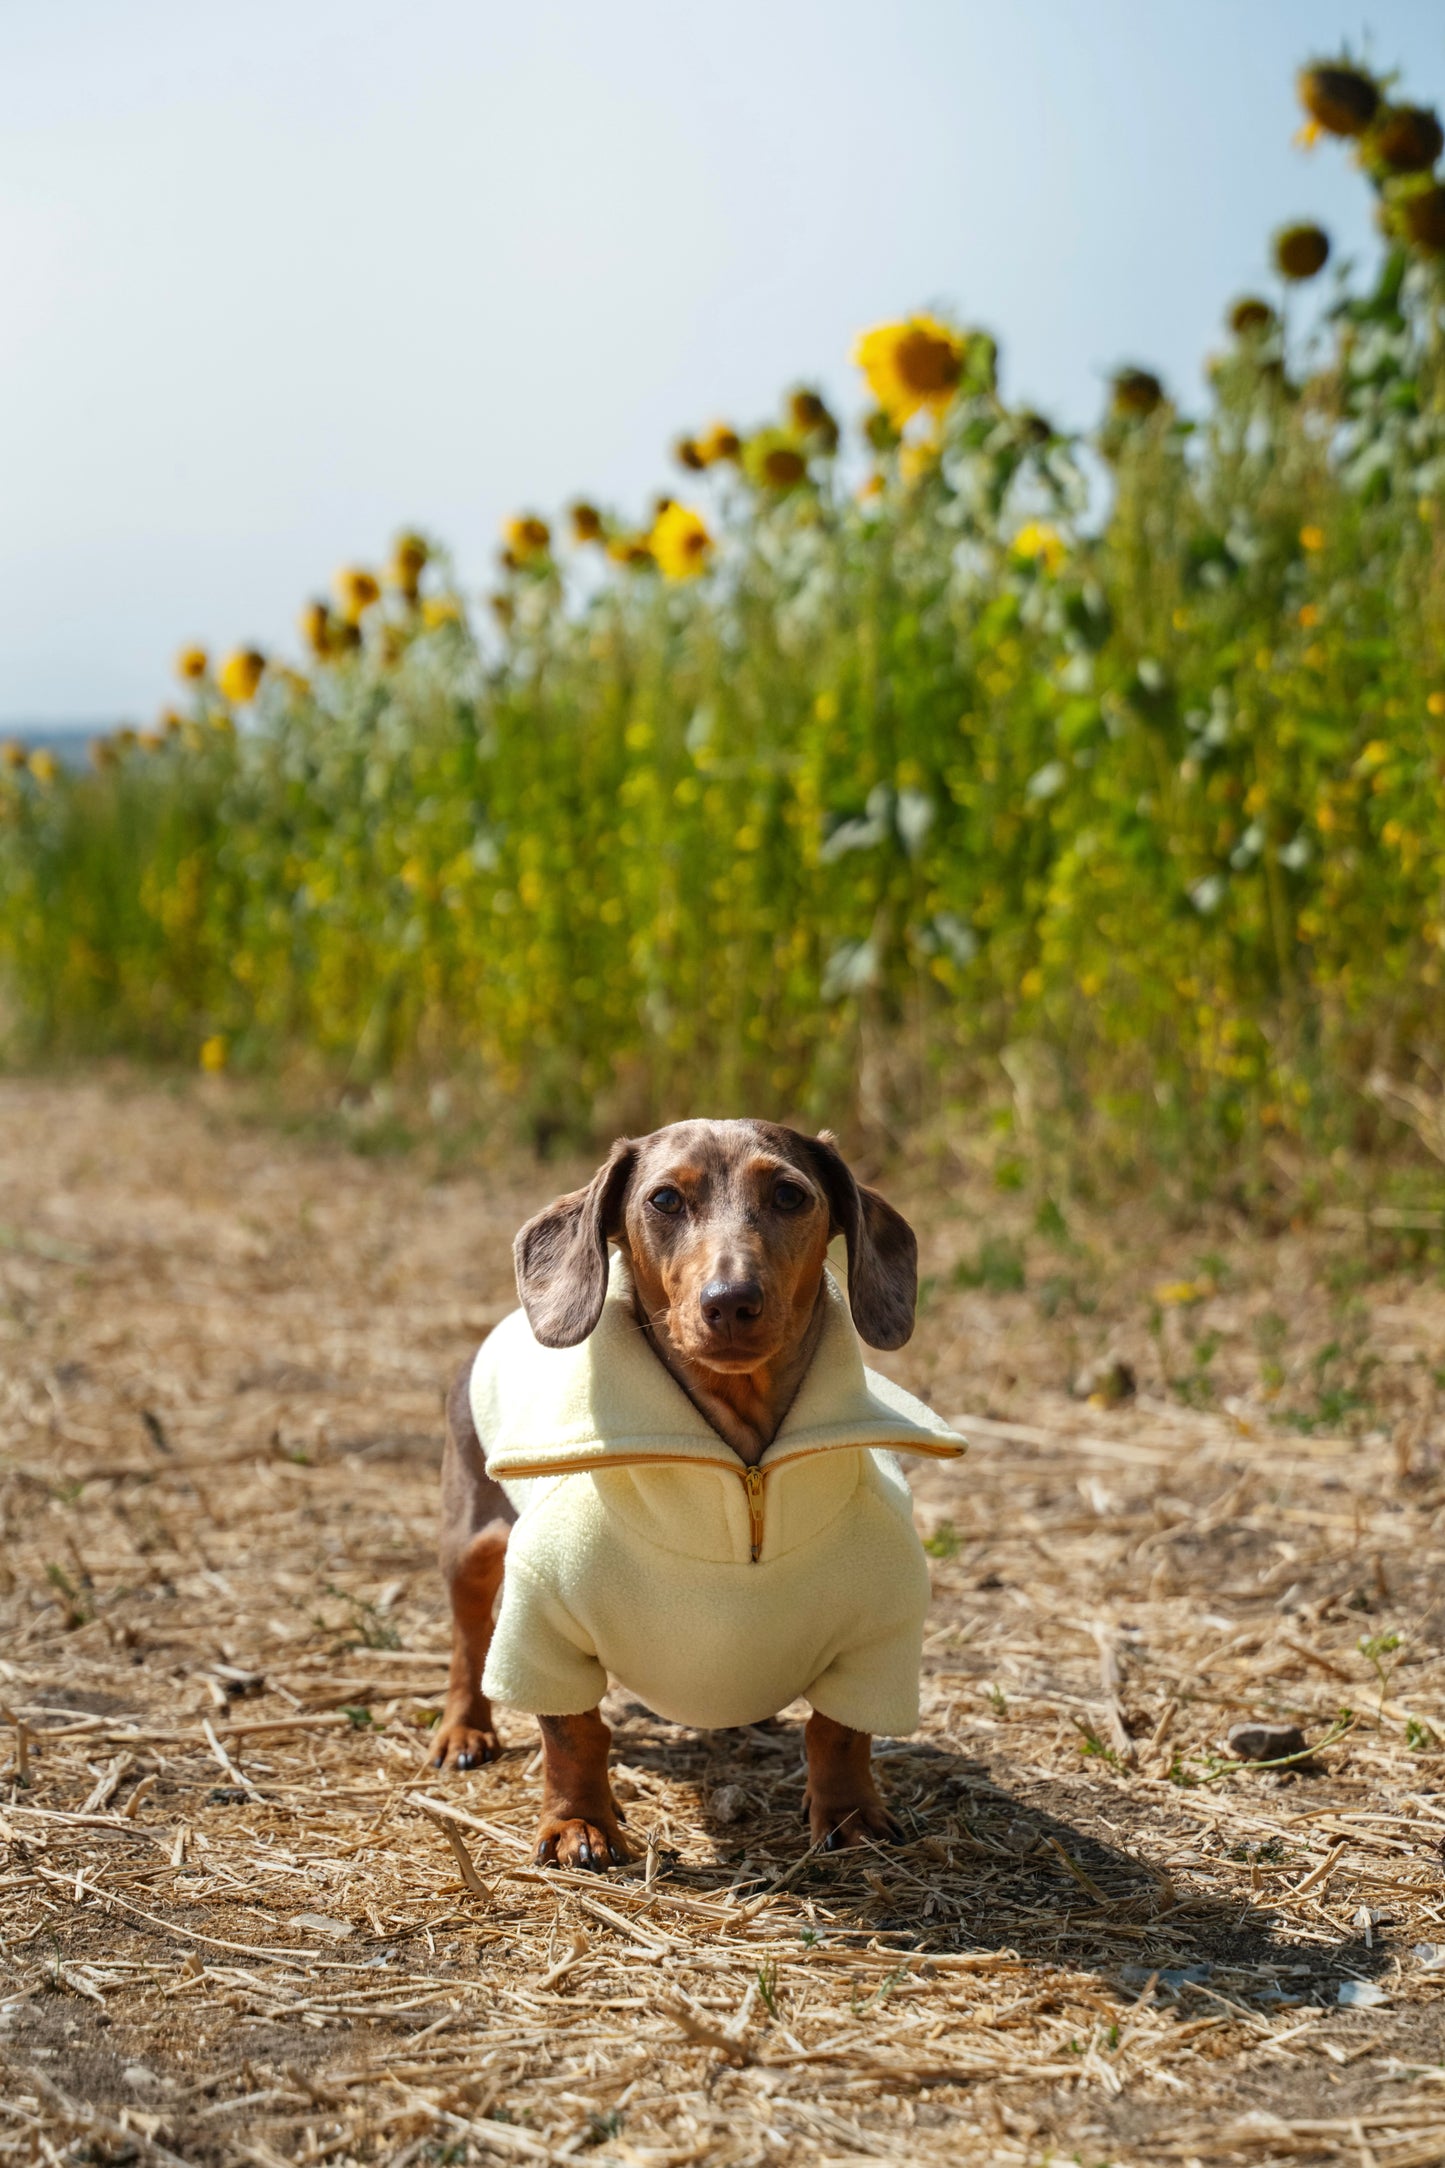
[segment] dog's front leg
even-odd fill
[[[581,1714],[539,1717],[543,1743],[544,1795],[535,1857],[538,1864],[603,1870],[610,1864],[623,1864],[632,1856],[619,1827],[624,1819],[612,1794],[607,1767],[611,1734],[596,1708]]]
[[[904,1833],[879,1796],[871,1768],[871,1735],[848,1728],[815,1711],[805,1726],[807,1777],[804,1806],[813,1843],[823,1842],[829,1851],[860,1845],[867,1841],[901,1842]]]

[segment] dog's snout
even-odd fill
[[[758,1280],[750,1279],[729,1281],[718,1279],[710,1282],[701,1289],[700,1302],[703,1315],[708,1325],[714,1327],[744,1326],[753,1323],[761,1315],[764,1301],[763,1290]]]

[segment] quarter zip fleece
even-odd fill
[[[490,1474],[500,1481],[520,1513],[508,1547],[502,1602],[483,1684],[492,1699],[540,1714],[572,1714],[595,1706],[612,1678],[669,1720],[706,1728],[758,1721],[802,1694],[821,1712],[856,1729],[899,1734],[915,1727],[927,1569],[895,1451],[955,1457],[965,1444],[924,1405],[866,1367],[844,1294],[829,1273],[816,1355],[780,1428],[757,1467],[748,1469],[704,1419],[649,1346],[633,1312],[626,1263],[614,1252],[602,1316],[592,1336],[572,1350],[541,1349],[520,1310],[500,1324],[480,1349],[471,1378],[471,1406]]]

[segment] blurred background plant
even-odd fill
[[[1279,292],[1232,303],[1205,415],[1188,420],[1147,367],[1120,368],[1092,440],[1007,403],[991,336],[925,313],[865,332],[854,353],[872,402],[853,432],[806,386],[752,432],[716,421],[677,442],[678,490],[637,521],[579,501],[560,525],[529,510],[507,524],[497,590],[477,612],[435,541],[405,533],[383,568],[350,567],[302,614],[300,667],[250,649],[177,658],[183,701],[152,731],[98,741],[87,774],[13,746],[0,766],[0,952],[19,1044],[32,1055],[115,1052],[252,1072],[296,1067],[353,1085],[474,1072],[513,1105],[538,1142],[742,1107],[901,1131],[1009,1085],[1005,1121],[1020,1132],[1057,1113],[1080,1146],[1075,1171],[1171,1161],[1205,1179],[1283,1148],[1323,1149],[1382,1118],[1367,1080],[1445,1070],[1445,206],[1439,121],[1345,58],[1303,70],[1304,137],[1347,139],[1380,211],[1381,258],[1363,277],[1343,269],[1320,328],[1305,340],[1290,325],[1291,290],[1325,270],[1329,237],[1304,222],[1274,237]]]

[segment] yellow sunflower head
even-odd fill
[[[644,570],[655,567],[655,559],[647,536],[619,534],[612,537],[607,544],[607,554],[613,562],[633,570]]]
[[[299,623],[303,641],[310,653],[318,660],[326,658],[333,651],[333,615],[325,599],[315,599],[306,605],[300,616]]]
[[[176,659],[175,667],[177,676],[185,681],[196,682],[205,678],[209,668],[209,658],[205,648],[197,645],[182,649]]]
[[[738,463],[742,455],[742,441],[737,431],[727,424],[719,422],[714,424],[696,440],[696,447],[706,468],[722,463]]]
[[[115,768],[119,762],[118,749],[110,737],[98,737],[91,741],[89,747],[89,756],[92,766],[99,772],[105,772]]]
[[[506,549],[515,567],[520,567],[544,558],[550,550],[551,534],[548,523],[535,514],[523,514],[508,520],[504,528]]]
[[[388,572],[388,581],[409,601],[414,602],[417,598],[421,574],[429,560],[430,552],[425,539],[413,531],[405,531],[394,540]]]
[[[1284,278],[1293,283],[1302,283],[1314,277],[1324,268],[1330,253],[1330,241],[1323,229],[1311,222],[1301,222],[1279,230],[1274,237],[1273,250],[1275,265]]]
[[[675,502],[669,504],[656,520],[649,538],[649,546],[660,570],[670,580],[684,580],[694,578],[705,569],[714,546],[711,534],[698,513]]]
[[[691,472],[700,472],[705,469],[707,462],[696,439],[689,435],[683,435],[676,439],[673,446],[673,456],[679,465]]]
[[[1380,93],[1372,78],[1351,63],[1317,63],[1301,71],[1297,81],[1298,94],[1309,119],[1325,132],[1343,137],[1358,137],[1368,129],[1380,105]]]
[[[52,753],[44,748],[38,748],[28,755],[27,765],[30,775],[38,783],[46,787],[55,781],[58,773],[58,765]]]
[[[266,657],[257,649],[239,649],[227,656],[217,674],[218,688],[225,699],[236,705],[246,704],[254,699],[266,668]]]
[[[601,539],[603,532],[602,515],[596,506],[586,500],[579,500],[571,506],[569,515],[574,539],[580,544],[592,543]]]
[[[807,463],[803,452],[789,434],[780,430],[764,430],[751,437],[744,448],[744,466],[749,477],[757,487],[782,494],[794,489],[807,478]]]
[[[351,624],[356,625],[364,613],[379,600],[381,591],[379,582],[373,573],[363,568],[347,567],[339,571],[335,577],[334,588],[343,617]]]
[[[424,628],[430,632],[446,625],[461,625],[464,621],[464,614],[459,600],[453,595],[437,595],[424,598],[421,605],[421,615]]]
[[[1013,549],[1014,555],[1026,562],[1039,563],[1050,575],[1057,574],[1067,559],[1067,545],[1056,527],[1045,521],[1033,521],[1026,524],[1014,538]]]
[[[6,741],[0,748],[0,765],[12,772],[17,772],[27,766],[27,754],[24,746],[14,741]]]
[[[902,321],[879,326],[859,336],[852,357],[864,373],[874,398],[897,429],[921,411],[941,416],[954,396],[962,376],[966,347],[965,338],[929,315],[916,315]]]

